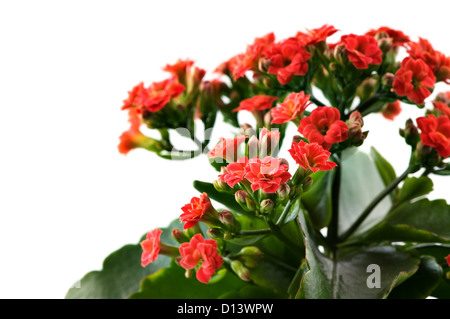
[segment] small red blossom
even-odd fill
[[[224,173],[220,175],[219,176],[220,179],[225,182],[231,187],[233,187],[238,183],[244,180],[245,174],[245,168],[248,162],[248,158],[246,157],[242,157],[244,158],[241,158],[236,162],[228,164]]]
[[[450,119],[446,116],[443,115],[438,117],[430,113],[427,117],[421,117],[416,120],[418,126],[421,131],[420,136],[423,143],[436,149],[436,150],[444,159],[450,156]]]
[[[377,29],[373,29],[367,32],[365,35],[374,37],[379,36],[391,38],[393,47],[403,46],[408,43],[410,42],[410,38],[401,31],[392,29],[388,27],[384,26]]]
[[[130,91],[128,93],[128,97],[127,99],[123,101],[123,105],[121,109],[124,110],[128,108],[131,108],[134,104],[135,106],[135,100],[138,95],[141,94],[141,91],[145,91],[143,82],[142,82],[137,85]]]
[[[450,254],[446,257],[445,258],[446,260],[448,265],[449,265],[450,268]]]
[[[178,59],[175,64],[170,65],[168,64],[162,69],[170,73],[174,76],[178,77],[178,79],[182,79],[186,77],[186,73],[187,74],[189,69],[194,63],[194,61],[188,59],[184,60]]]
[[[381,112],[381,113],[385,118],[390,120],[394,120],[396,116],[400,114],[402,109],[400,103],[401,102],[397,100],[397,101],[390,103],[385,104],[382,109]]]
[[[184,229],[190,228],[196,225],[199,221],[204,221],[209,218],[211,214],[214,210],[207,194],[203,193],[198,197],[193,197],[190,202],[182,207],[181,209],[183,212],[180,216],[180,221],[185,222]]]
[[[278,97],[265,95],[256,95],[252,97],[247,99],[242,100],[237,108],[234,109],[233,112],[241,111],[244,110],[252,112],[255,111],[259,111],[271,108],[273,104],[277,99],[278,101]]]
[[[226,139],[224,138],[219,138],[222,140],[207,154],[210,159],[218,158],[225,159],[229,163],[234,162],[238,157],[238,148],[245,140],[247,136],[241,135],[236,136],[238,137]]]
[[[272,120],[271,124],[282,124],[288,122],[292,120],[300,120],[306,108],[313,103],[309,101],[310,95],[307,95],[302,91],[298,93],[291,93],[287,96],[283,102],[278,104],[278,107],[276,107],[271,110]]]
[[[134,100],[134,105],[138,106],[141,110],[144,109],[151,112],[156,112],[162,109],[173,98],[175,98],[185,91],[185,86],[179,83],[177,77],[172,77],[160,82],[155,82],[148,88],[143,90],[139,90]]]
[[[446,103],[439,101],[434,101],[432,102],[434,107],[435,111],[441,115],[444,115],[450,118],[450,108]]]
[[[308,139],[310,143],[316,143],[322,146],[324,149],[329,150],[334,143],[338,143],[346,140],[348,136],[348,127],[344,121],[340,120],[340,113],[338,109],[333,107],[326,106],[322,107],[318,107],[311,112],[310,116],[303,118],[300,123],[298,130],[304,137]]]
[[[294,75],[301,76],[306,74],[308,70],[308,60],[311,56],[304,47],[301,41],[294,37],[292,37],[280,42],[272,44],[265,50],[263,54],[270,62],[268,69],[268,73],[276,75],[280,84],[284,85],[290,82]]]
[[[442,52],[435,50],[429,42],[428,40],[421,38],[420,37],[418,42],[410,42],[408,52],[410,56],[416,59],[421,59],[429,66],[433,73],[436,77],[436,82],[443,81],[450,85],[450,57],[445,56]]]
[[[239,78],[243,76],[247,71],[258,68],[258,63],[262,53],[267,47],[275,41],[275,37],[273,33],[270,33],[260,38],[256,38],[253,44],[247,46],[245,53],[239,54],[235,56],[228,61],[228,67],[235,81]]]
[[[323,149],[319,144],[315,143],[309,144],[301,140],[299,143],[293,142],[290,149],[288,150],[295,162],[305,169],[314,172],[320,170],[325,171],[333,169],[337,164],[328,160],[331,153]]]
[[[253,191],[261,188],[265,193],[275,193],[279,189],[281,185],[287,182],[291,178],[291,174],[287,171],[289,165],[281,164],[279,159],[268,156],[261,159],[258,157],[254,157],[249,160],[245,170],[246,173],[245,178],[251,183],[251,187]]]
[[[377,41],[373,37],[365,35],[359,35],[349,34],[341,37],[341,42],[344,46],[347,52],[348,57],[350,61],[357,69],[367,69],[371,65],[377,65],[381,64],[382,60],[382,52],[378,46]]]
[[[157,259],[160,249],[160,237],[163,230],[155,229],[147,233],[146,238],[140,244],[143,251],[141,257],[141,265],[144,267],[153,262]]]
[[[396,94],[400,96],[407,96],[409,100],[417,104],[423,104],[425,99],[431,94],[431,90],[434,86],[436,79],[432,71],[424,61],[420,59],[416,59],[408,57],[402,61],[401,66],[395,74],[395,78],[393,84],[393,88]]]
[[[200,267],[197,269],[196,278],[203,283],[208,283],[213,274],[223,265],[223,258],[218,254],[217,241],[210,239],[205,240],[201,234],[196,234],[191,238],[190,242],[181,244],[179,248],[181,256],[180,265],[185,269],[195,269],[200,263]]]
[[[314,45],[320,42],[325,41],[328,37],[332,35],[339,30],[334,27],[335,26],[327,25],[323,25],[322,27],[310,30],[309,31],[308,29],[306,33],[301,32],[297,32],[296,37],[298,39],[306,46],[310,45]]]
[[[130,107],[129,111],[129,116],[130,128],[126,131],[121,134],[120,138],[120,142],[118,146],[118,149],[121,154],[126,154],[133,149],[139,147],[144,139],[146,138],[140,131],[141,122],[137,113],[136,109]]]

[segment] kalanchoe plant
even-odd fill
[[[188,59],[163,67],[171,76],[147,87],[140,83],[130,91],[121,109],[128,112],[131,128],[120,136],[119,151],[124,154],[136,148],[144,148],[166,159],[179,160],[205,155],[217,175],[215,181],[194,181],[195,196],[185,199],[179,218],[167,227],[150,230],[137,245],[127,245],[107,258],[103,270],[89,273],[81,281],[80,288],[70,288],[66,298],[405,298],[450,298],[450,207],[444,199],[431,201],[425,197],[433,188],[432,175],[450,175],[450,92],[432,95],[437,82],[450,83],[450,58],[434,49],[425,38],[414,41],[402,32],[386,27],[370,30],[363,35],[345,34],[332,44],[328,38],[339,31],[332,26],[325,25],[320,28],[299,32],[288,39],[276,40],[273,32],[256,39],[244,51],[216,67],[214,80],[205,80],[205,72]],[[410,147],[410,159],[399,177],[387,160],[373,148],[369,155],[357,149],[369,138],[364,126],[367,115],[377,113],[389,120],[415,106],[423,109],[423,116],[408,120],[397,135]],[[240,130],[235,136],[224,133],[219,141],[211,141],[211,132],[219,112],[226,123]],[[172,145],[171,136],[178,133],[194,142],[198,149],[179,150]],[[238,112],[250,112],[254,118],[254,126],[238,122]],[[160,132],[160,139],[145,136],[140,130],[141,125]],[[287,125],[295,125],[298,135],[286,136]],[[204,128],[205,136],[197,137],[195,127],[201,124]],[[286,157],[280,157],[282,144],[287,145]]]

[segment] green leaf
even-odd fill
[[[218,297],[220,299],[281,299],[285,297],[284,295],[280,295],[274,292],[273,290],[257,286],[248,285],[236,291],[226,293]]]
[[[239,290],[249,284],[243,281],[236,276],[225,269],[220,270],[216,278],[212,277],[211,281],[207,284],[199,282],[194,276],[190,278],[185,278],[185,269],[173,262],[168,267],[164,268],[148,276],[143,280],[139,291],[131,295],[129,299],[215,299],[227,293]]]
[[[234,195],[217,191],[212,183],[204,182],[195,180],[197,181],[192,182],[195,189],[202,193],[204,192],[208,194],[208,197],[214,200],[228,208],[230,210],[239,214],[244,215],[250,216],[250,214],[244,211],[241,207],[236,201]]]
[[[445,200],[437,200],[431,201],[427,199],[423,199],[413,203],[406,203],[396,208],[379,224],[365,234],[361,240],[366,241],[384,241],[423,242],[439,242],[441,243],[450,242],[450,207]]]
[[[402,187],[398,193],[395,203],[397,206],[403,203],[419,197],[425,195],[429,193],[433,190],[433,183],[431,179],[425,176],[419,177],[410,177],[406,178],[404,182]]]
[[[79,284],[68,290],[65,299],[120,299],[125,298],[139,289],[140,281],[148,275],[164,267],[168,266],[170,262],[170,258],[160,255],[156,261],[145,267],[141,267],[141,258],[142,250],[140,244],[129,244],[110,254],[104,261],[102,270],[89,272],[80,280]],[[161,236],[161,241],[168,244],[176,244],[171,237],[171,229],[180,227],[179,221],[175,220],[166,228],[160,228],[163,232]],[[144,238],[143,236],[140,241]]]
[[[387,186],[397,178],[395,171],[390,163],[373,147],[371,147],[370,154],[375,164],[379,174],[385,186]]]
[[[419,259],[407,252],[391,246],[375,246],[358,250],[342,256],[337,252],[333,259],[321,253],[312,225],[305,214],[299,214],[300,222],[305,235],[306,249],[306,259],[309,271],[303,276],[297,298],[319,299],[371,299],[386,298],[394,287],[416,272],[419,264]],[[369,288],[368,282],[372,273],[367,269],[371,265],[378,265],[381,272],[379,278],[380,287]]]
[[[380,176],[374,163],[367,154],[360,152],[356,152],[346,155],[350,151],[345,151],[343,155],[341,166],[341,177],[339,203],[339,235],[345,232],[356,220],[372,200],[376,196],[385,189],[384,183]],[[372,227],[377,224],[385,217],[391,206],[391,199],[387,196],[380,202],[355,232],[355,234],[362,234]]]
[[[437,262],[435,258],[431,256],[421,256],[421,260],[418,271],[408,279],[395,288],[393,290],[389,295],[389,299],[426,299],[431,293],[439,284],[442,278],[443,272],[442,267]]]
[[[312,175],[313,180],[313,184],[309,190],[302,194],[301,199],[303,206],[308,212],[313,223],[316,229],[320,229],[327,226],[330,223],[332,214],[332,200],[331,191],[334,178],[334,171],[319,171]]]

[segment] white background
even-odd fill
[[[448,16],[450,1],[196,1],[5,1],[0,3],[0,298],[63,298],[68,288],[86,273],[101,268],[104,257],[125,244],[137,242],[141,235],[153,228],[166,225],[180,214],[180,207],[199,194],[191,187],[194,179],[212,181],[218,176],[203,157],[184,162],[165,161],[146,151],[138,150],[124,156],[117,152],[118,137],[128,126],[126,114],[120,108],[128,90],[141,81],[147,84],[167,78],[160,68],[181,58],[192,58],[201,67],[211,72],[219,63],[240,52],[255,38],[273,31],[278,39],[294,35],[298,31],[330,24],[341,30],[333,39],[347,33],[360,34],[383,25],[402,30],[416,40],[421,36],[428,39],[438,50],[450,55]],[[377,115],[367,117],[366,128],[372,130],[364,148],[374,145],[393,164],[398,174],[404,169],[408,156],[408,149],[397,135],[406,118],[419,116],[423,113],[412,106],[404,106],[404,112],[393,123]],[[431,198],[449,198],[443,179],[437,179]],[[231,136],[226,125],[222,135]]]

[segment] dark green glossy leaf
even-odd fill
[[[372,147],[370,151],[371,158],[372,158],[375,164],[379,174],[385,186],[389,185],[391,182],[395,180],[397,176],[396,175],[395,171],[390,163],[373,147]]]
[[[356,152],[346,155],[348,151],[343,153],[343,157],[341,165],[341,176],[339,204],[339,235],[346,231],[356,220],[372,200],[376,196],[385,189],[384,183],[380,176],[374,163],[367,154],[360,152]],[[380,222],[385,217],[391,206],[391,201],[389,195],[379,203],[361,225],[360,225],[354,234],[362,234]]]
[[[394,289],[389,295],[389,299],[426,299],[431,293],[439,284],[442,278],[443,272],[442,267],[437,262],[435,258],[431,256],[421,256],[421,260],[418,271],[416,273]]]
[[[317,230],[327,226],[331,220],[332,210],[332,204],[331,189],[334,176],[334,171],[319,171],[312,175],[313,180],[313,184],[309,190],[302,194],[301,199],[303,206],[308,212],[313,223]]]
[[[399,250],[392,246],[375,246],[358,250],[343,256],[336,255],[333,259],[323,254],[319,249],[316,236],[312,226],[306,215],[299,215],[302,228],[305,234],[306,250],[306,259],[309,270],[303,276],[297,298],[345,299],[371,299],[386,298],[394,287],[416,272],[419,264],[419,259],[405,251]],[[378,265],[380,272],[378,279],[381,286],[371,288],[367,283],[372,274],[369,270],[370,265]]]
[[[419,197],[425,195],[429,193],[433,190],[433,183],[431,179],[425,176],[419,177],[410,177],[406,178],[401,189],[399,191],[395,203],[396,205],[400,205],[403,203]]]
[[[81,279],[79,284],[69,290],[64,298],[69,299],[120,299],[125,298],[138,290],[141,280],[150,274],[155,272],[160,269],[168,266],[170,262],[170,258],[160,255],[156,261],[145,267],[141,266],[141,259],[142,250],[139,244],[132,245],[130,244],[123,247],[109,255],[104,261],[102,270],[89,272]],[[161,236],[161,241],[168,244],[176,244],[171,237],[171,229],[176,228],[180,228],[180,224],[177,219],[166,228],[160,228],[163,232]]]
[[[438,200],[430,201],[427,199],[423,199],[416,202],[403,204],[395,209],[379,224],[364,235],[363,240],[372,241],[382,241],[386,240],[391,241],[418,242],[450,242],[450,206],[443,200]]]
[[[199,282],[194,276],[190,278],[185,278],[185,269],[173,262],[168,267],[164,268],[146,277],[142,282],[139,291],[131,295],[129,299],[214,299],[229,292],[236,291],[250,284],[246,283],[230,272],[224,269],[220,270],[216,279],[212,277],[210,282],[206,284]]]

